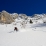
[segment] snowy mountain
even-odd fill
[[[8,15],[10,15],[14,21],[11,23],[9,24],[0,23],[0,46],[46,46],[46,14],[34,14],[33,17],[32,16],[27,16],[26,14],[18,14],[18,13],[12,13],[12,14],[11,13],[8,13]],[[18,30],[17,32],[15,28],[16,27]],[[0,18],[1,21],[1,18]],[[6,12],[6,11],[5,11]],[[0,14],[1,15],[1,14]],[[5,14],[4,15],[5,15]],[[7,15],[7,14],[6,14]],[[4,17],[5,17],[5,16]],[[3,20],[4,20],[4,19]],[[14,30],[15,29],[15,30]]]
[[[26,22],[27,23],[31,22],[29,21],[32,20],[33,24],[42,23],[46,23],[46,14],[34,14],[33,16],[29,16],[25,14],[12,13],[7,13],[9,12],[2,10],[4,11],[0,12],[0,23],[11,24],[9,23],[15,22],[16,18],[19,22],[21,20]]]
[[[18,17],[15,18],[19,20],[20,19],[21,20],[22,19],[28,23],[29,23],[30,19],[34,22],[32,23],[42,23],[46,22],[46,14],[34,14],[33,16],[29,16],[25,14],[18,14]],[[13,13],[12,16],[16,15],[17,17],[16,13]]]

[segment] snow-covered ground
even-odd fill
[[[20,24],[18,24],[15,26],[17,26],[19,31],[18,32],[14,31],[14,29],[15,25],[12,24],[7,24],[1,25],[0,23],[0,46],[46,46],[46,24],[45,23],[43,24],[27,24],[25,28],[20,27]]]
[[[12,13],[12,14],[5,11],[0,12],[0,17],[2,15],[2,16],[5,16],[3,18],[2,17],[0,18],[0,46],[46,46],[46,14],[35,14],[33,16],[28,16],[25,14]],[[8,15],[9,17],[14,19],[14,22],[10,24],[5,24],[1,22],[5,22],[5,18],[7,18],[8,20],[6,22],[10,20],[12,22],[11,19],[8,19],[6,16]],[[17,27],[18,31],[14,31],[14,28]],[[9,15],[11,15],[9,16]],[[4,19],[4,21],[3,20]],[[11,17],[10,16],[11,16]],[[2,19],[1,18],[2,18]],[[9,22],[8,22],[9,23]]]

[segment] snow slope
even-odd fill
[[[29,26],[29,24],[26,25],[26,28],[20,28],[18,32],[15,31],[14,33],[14,25],[10,24],[8,25],[0,25],[0,46],[46,46],[46,28],[45,24],[36,24],[38,25],[32,24]],[[41,26],[40,27],[40,25],[41,25]],[[42,27],[42,25],[43,25],[43,26]]]
[[[16,21],[11,24],[2,24],[4,25],[0,24],[0,46],[46,46],[46,23],[42,23],[45,22],[46,22],[46,19],[42,16],[44,15],[40,16],[41,15],[37,16],[36,14],[36,16],[32,18],[30,17],[26,18],[28,19],[26,21],[23,17],[23,19],[20,17],[19,17],[14,20]],[[18,28],[18,32],[14,31],[14,27],[17,27]],[[30,19],[33,21],[33,24],[29,23]],[[40,19],[39,20],[39,18],[40,18]],[[24,24],[24,25],[23,26],[23,24]]]

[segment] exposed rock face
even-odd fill
[[[3,23],[7,23],[8,24],[13,22],[14,21],[12,16],[9,15],[11,14],[7,13],[9,12],[3,11],[1,12],[0,13],[0,22]]]
[[[19,14],[19,18],[20,17],[23,19],[27,20],[28,18],[26,14]]]
[[[18,18],[18,14],[16,13],[14,13],[10,15],[14,18],[12,19],[14,19]]]
[[[4,23],[9,24],[13,22],[14,22],[15,19],[19,18],[27,20],[28,18],[29,17],[25,14],[23,14],[13,13],[11,14],[5,11],[1,11],[3,12],[0,12],[0,23]]]

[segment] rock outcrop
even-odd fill
[[[14,18],[12,19],[14,19],[18,18],[18,14],[16,13],[14,13],[10,15]]]
[[[9,24],[13,22],[14,20],[12,16],[7,12],[6,11],[2,11],[1,13],[0,11],[0,23],[4,23]]]
[[[19,17],[26,20],[28,19],[28,16],[25,14],[19,14]]]

